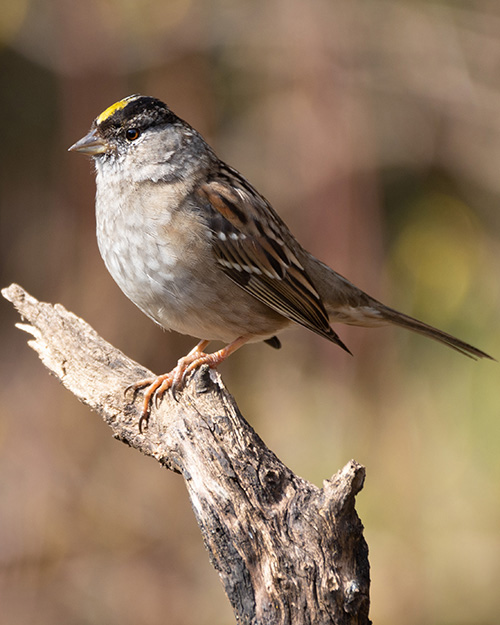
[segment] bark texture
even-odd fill
[[[218,373],[205,367],[193,374],[176,402],[169,392],[151,414],[148,429],[141,434],[138,428],[140,401],[123,392],[128,385],[152,374],[105,341],[85,322],[61,306],[39,302],[16,284],[2,290],[4,297],[13,303],[25,321],[17,326],[34,336],[29,343],[49,370],[81,401],[102,416],[117,438],[183,476],[210,559],[222,581],[238,622],[244,624],[311,624],[360,625],[369,624],[369,574],[368,549],[362,533],[363,528],[355,509],[355,496],[362,488],[365,475],[364,468],[352,460],[319,488],[292,473],[266,446],[240,413],[233,398],[225,389]]]

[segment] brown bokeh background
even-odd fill
[[[106,106],[135,91],[159,97],[204,134],[223,158],[243,172],[271,201],[306,247],[373,295],[500,356],[500,7],[497,2],[310,0],[306,1],[100,0],[0,0],[1,143],[0,286],[16,281],[44,301],[58,301],[90,322],[105,338],[158,373],[168,369],[195,341],[160,331],[121,294],[104,268],[95,243],[92,164],[67,150]],[[495,362],[473,362],[431,341],[394,329],[369,330],[338,327],[354,358],[301,328],[285,333],[281,352],[262,345],[247,346],[220,369],[246,416],[271,448],[297,473],[319,485],[352,457],[367,466],[367,482],[357,501],[369,544],[372,570],[372,619],[378,624],[494,625],[500,610],[500,368]],[[15,327],[16,315],[3,300],[1,313],[0,464],[0,622],[8,624],[231,624],[234,620],[216,573],[210,568],[181,478],[113,440],[108,429],[44,370]]]

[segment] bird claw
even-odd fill
[[[172,395],[176,402],[179,402],[180,398],[180,393],[186,384],[187,378],[188,373],[194,368],[191,363],[186,366],[186,363],[179,363],[174,371],[173,380],[171,385],[171,389]]]
[[[180,385],[175,383],[175,380],[172,384],[171,388],[171,392],[174,399],[177,403],[180,401],[180,393],[184,385]]]
[[[138,425],[140,434],[143,433],[145,426],[147,427],[150,414],[150,408],[153,401],[156,409],[165,391],[169,388],[168,384],[168,380],[171,374],[166,374],[153,378],[148,378],[129,385],[125,388],[124,393],[125,394],[132,390],[134,401],[138,391],[145,388],[144,400]]]
[[[155,409],[158,409],[160,401],[159,393],[155,392],[151,400],[154,405]]]
[[[126,395],[129,391],[133,390],[133,399],[135,399],[135,397],[138,391],[145,386],[146,386],[152,382],[152,380],[142,380],[138,382],[128,385],[124,390],[124,395]]]
[[[138,391],[145,388],[144,399],[143,405],[139,421],[139,432],[142,434],[145,428],[147,428],[152,404],[157,410],[165,393],[171,388],[172,395],[176,402],[180,402],[180,394],[184,386],[185,378],[184,374],[185,366],[178,364],[176,368],[171,372],[154,378],[143,379],[126,387],[125,394],[132,390],[134,400]]]
[[[179,384],[182,389],[186,383],[187,378],[188,374],[196,367],[191,366],[186,367],[182,372],[182,374],[180,377]]]
[[[144,425],[145,425],[147,430],[149,418],[149,411],[146,413],[142,412],[140,418],[139,417],[138,427],[140,434],[143,434]]]
[[[248,337],[241,336],[224,348],[208,355],[203,351],[210,341],[203,340],[191,352],[179,360],[176,367],[169,373],[150,379],[145,379],[130,385],[125,390],[125,394],[132,388],[134,392],[134,399],[138,390],[145,388],[143,406],[139,420],[139,430],[142,435],[144,427],[148,425],[150,410],[152,403],[157,409],[163,396],[167,390],[171,389],[172,395],[176,402],[180,402],[180,393],[184,387],[189,373],[205,364],[211,367],[215,367],[222,362],[234,351],[247,342]]]

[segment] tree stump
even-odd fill
[[[363,527],[355,509],[355,497],[364,485],[365,469],[352,460],[320,488],[295,475],[267,447],[242,416],[216,371],[203,367],[192,375],[176,401],[169,392],[152,412],[147,429],[141,434],[138,428],[140,403],[123,391],[128,385],[153,374],[105,341],[84,321],[58,304],[41,303],[16,284],[1,292],[18,310],[25,322],[17,325],[35,337],[28,342],[52,374],[81,401],[100,414],[117,438],[183,476],[211,563],[220,576],[238,623],[265,625],[304,624],[369,625],[369,575],[368,548],[362,533]]]

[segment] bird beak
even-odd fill
[[[98,135],[95,128],[90,130],[88,134],[71,146],[67,151],[74,151],[79,152],[93,156],[104,153],[110,150],[110,146],[100,137]]]

